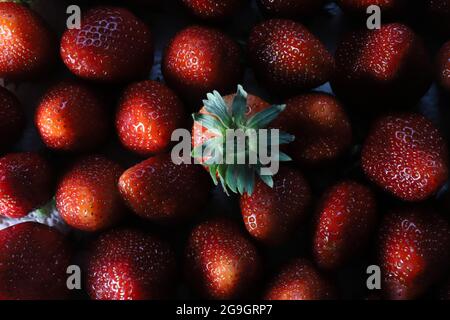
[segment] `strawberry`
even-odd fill
[[[25,222],[0,230],[0,300],[46,300],[67,299],[70,293],[66,286],[66,269],[70,265],[71,255],[71,249],[62,235],[56,230],[34,222]]]
[[[3,151],[10,147],[11,145],[19,139],[23,131],[25,124],[25,118],[24,111],[20,103],[16,97],[10,92],[6,89],[0,86],[0,151]]]
[[[294,232],[301,222],[305,220],[308,208],[311,198],[311,194],[309,186],[301,173],[295,170],[282,167],[274,179],[274,185],[272,189],[261,180],[258,180],[255,185],[255,189],[251,196],[246,193],[240,199],[241,212],[248,232],[255,238],[268,244],[275,245],[282,243]]]
[[[164,241],[153,235],[134,229],[114,229],[103,234],[91,244],[90,250],[87,259],[87,290],[91,298],[97,300],[145,300],[166,298],[171,291],[172,283],[175,277],[175,256],[169,245]]]
[[[162,65],[162,69],[166,82],[184,99],[192,105],[196,105],[209,92],[216,90],[221,92],[230,93],[237,84],[242,75],[243,71],[241,63],[241,53],[238,45],[235,41],[225,34],[217,30],[211,28],[196,26],[192,26],[181,31],[172,39],[165,52]]]
[[[296,259],[285,266],[275,278],[271,282],[264,298],[266,300],[329,300],[335,298],[334,288],[330,284],[309,261],[302,259]]]
[[[123,171],[122,167],[110,160],[99,156],[88,156],[76,162],[64,175],[58,185],[56,195],[56,206],[61,216],[67,224],[75,228],[86,231],[97,231],[110,227],[119,220],[124,211],[117,185],[119,178]]]
[[[273,19],[261,23],[254,27],[251,33],[248,44],[249,57],[251,65],[259,81],[269,90],[278,94],[291,94],[298,91],[307,90],[318,86],[329,80],[333,69],[333,58],[322,43],[302,25],[293,21]]]
[[[56,59],[56,44],[54,36],[45,23],[40,17],[31,10],[22,4],[10,2],[0,2],[0,78],[5,78],[9,80],[16,81],[28,80],[44,74],[47,68],[51,66]]]
[[[372,30],[362,29],[349,33],[338,46],[335,57],[337,70],[331,82],[332,88],[336,95],[345,101],[360,108],[365,105],[378,109],[389,107],[397,108],[416,103],[426,92],[429,88],[431,83],[431,66],[429,56],[420,38],[407,26],[399,23],[383,24],[379,30]]]
[[[175,94],[168,88],[164,85],[154,81],[145,81],[132,84],[124,91],[116,115],[116,126],[119,137],[123,145],[132,151],[145,156],[148,155],[162,152],[168,149],[171,139],[172,132],[176,129],[184,125],[185,115],[183,104]]]
[[[182,2],[187,9],[195,16],[201,19],[211,21],[222,21],[230,17],[237,12],[240,7],[247,1],[245,0],[182,0]]]
[[[318,165],[331,162],[336,159],[349,149],[352,141],[352,132],[350,122],[343,107],[335,97],[325,93],[318,92],[301,95],[288,100],[286,110],[273,122],[272,126],[289,132],[299,138],[287,147],[288,153],[297,161],[303,164],[310,165]]]
[[[76,75],[85,79],[106,82],[123,82],[138,78],[143,78],[149,74],[153,64],[153,47],[151,33],[147,26],[132,13],[125,8],[113,7],[98,7],[85,12],[82,17],[81,29],[72,29],[66,30],[62,38],[60,51],[63,60],[67,67]]]
[[[49,89],[42,99],[36,111],[35,118],[35,123],[40,135],[46,146],[54,150],[67,151],[88,151],[98,146],[106,140],[109,128],[108,117],[105,106],[99,97],[88,87],[80,83],[71,81],[64,81]]]
[[[241,297],[251,289],[259,279],[261,268],[261,260],[254,246],[241,231],[241,229],[233,222],[224,218],[216,218],[199,224],[194,228],[190,234],[186,250],[186,273],[193,285],[199,292],[203,296],[210,299],[231,299]]]
[[[442,274],[446,269],[449,263],[450,241],[450,227],[447,221],[432,211],[422,208],[402,208],[388,214],[383,221],[379,236],[379,256],[383,279],[382,287],[387,298],[392,299],[415,299],[425,292]]]
[[[397,16],[401,14],[408,9],[407,5],[409,5],[408,1],[404,0],[338,0],[337,3],[344,12],[354,16],[362,17],[363,16],[368,17],[367,12],[367,8],[372,5],[376,5],[381,9],[382,17],[386,15],[390,17],[393,16]]]
[[[52,197],[53,182],[52,171],[48,163],[43,157],[36,153],[12,153],[0,158],[0,216],[15,218],[23,217],[33,210],[38,208],[46,203]]]
[[[402,200],[411,201],[420,201],[428,198],[438,191],[448,178],[448,152],[446,144],[442,136],[432,123],[421,115],[412,113],[386,115],[375,122],[362,150],[362,167],[367,176],[380,187]]]
[[[450,41],[446,43],[445,43],[443,47],[441,49],[438,54],[437,65],[437,79],[442,88],[447,92],[450,93]]]
[[[286,18],[294,18],[309,16],[316,12],[320,10],[323,6],[327,0],[258,0],[259,7],[267,14],[271,16],[281,17]]]
[[[320,267],[326,269],[335,269],[340,267],[345,264],[348,260],[359,254],[367,244],[376,223],[376,204],[375,197],[371,190],[365,186],[353,181],[345,181],[335,185],[325,192],[318,207],[313,240],[313,249],[315,260]]]
[[[209,193],[209,185],[206,173],[198,166],[186,164],[176,165],[169,154],[162,154],[146,160],[125,171],[120,178],[119,183],[119,189],[122,197],[130,208],[141,217],[152,220],[162,222],[178,222],[199,213],[200,210],[207,200]]]

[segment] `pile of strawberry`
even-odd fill
[[[212,299],[252,298],[300,300],[352,298],[361,299],[414,299],[427,297],[446,299],[450,298],[450,194],[446,188],[449,172],[447,134],[420,111],[420,101],[432,87],[439,97],[433,104],[443,122],[448,111],[450,84],[450,36],[450,0],[405,0],[338,0],[334,5],[325,0],[238,0],[150,0],[80,2],[82,10],[81,28],[55,32],[32,6],[15,1],[0,2],[0,76],[8,86],[0,88],[0,217],[13,225],[0,230],[0,299],[150,299],[202,297]],[[238,124],[277,128],[296,137],[281,149],[291,161],[281,163],[280,171],[272,178],[254,178],[253,172],[224,166],[190,164],[175,164],[170,153],[172,132],[179,128],[193,129],[193,148],[213,140],[218,127]],[[154,65],[155,43],[159,36],[152,31],[152,22],[138,14],[151,11],[153,17],[168,16],[176,12],[192,24],[181,28],[164,47],[160,68],[163,79],[149,80]],[[332,18],[325,11],[337,5],[343,13],[345,25],[334,53],[308,28],[316,22]],[[31,133],[27,112],[10,87],[46,85],[45,93],[34,102]],[[68,227],[66,233],[36,222],[20,222],[36,209],[44,216],[53,206]],[[366,9],[371,3],[381,6],[383,23],[379,30],[368,30],[365,25]],[[79,265],[82,272],[82,290],[69,290],[66,282],[69,265]],[[372,264],[381,267],[381,290],[368,291],[366,268]],[[21,144],[26,135],[38,134],[43,145],[24,150]],[[254,75],[259,89],[249,95],[237,84],[247,85]],[[239,27],[242,13],[256,22],[249,30]],[[212,184],[211,180],[238,194],[229,196]],[[191,112],[195,118],[209,121],[192,123]],[[286,105],[272,106],[265,100]]]

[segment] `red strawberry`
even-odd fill
[[[50,200],[52,194],[53,182],[52,171],[49,165],[45,159],[36,153],[13,153],[0,158],[0,215],[13,218],[19,218],[25,216],[31,211],[40,207]]]
[[[333,90],[337,96],[352,104],[361,108],[366,105],[377,108],[393,107],[397,108],[416,103],[427,91],[431,83],[431,66],[429,56],[420,38],[407,26],[397,23],[382,25],[380,30],[371,30],[363,29],[349,33],[338,46],[335,57],[337,70],[331,83]]]
[[[65,31],[61,41],[61,55],[66,66],[77,76],[90,80],[113,82],[120,82],[143,77],[150,73],[153,63],[153,47],[151,33],[147,26],[133,14],[125,8],[113,7],[98,7],[85,12],[82,17],[81,29],[70,29]]]
[[[318,11],[325,4],[326,0],[258,0],[258,4],[264,12],[271,16],[274,16],[288,18],[295,18],[309,16],[314,13]]]
[[[116,116],[116,126],[119,137],[123,145],[132,151],[142,155],[148,155],[165,151],[170,146],[172,132],[184,125],[185,115],[183,105],[177,96],[168,88],[162,84],[154,81],[145,81],[130,85],[125,91],[122,96]]]
[[[381,8],[382,17],[387,16],[399,15],[404,12],[408,10],[407,5],[411,4],[406,0],[338,0],[337,2],[341,9],[346,13],[356,16],[360,17],[364,16],[368,17],[367,12],[367,8],[372,5],[375,5]]]
[[[442,136],[432,123],[421,115],[412,113],[404,113],[406,114],[389,115],[381,118],[375,122],[362,150],[362,166],[367,176],[378,185],[402,200],[411,201],[418,201],[426,199],[438,191],[448,178],[448,152],[446,144]]]
[[[191,104],[195,105],[201,102],[208,92],[215,90],[226,93],[230,93],[240,80],[243,71],[242,66],[240,61],[241,57],[240,49],[237,43],[227,35],[217,30],[205,27],[193,26],[185,29],[178,33],[171,41],[165,53],[162,66],[162,70],[166,81],[175,91]]]
[[[252,195],[245,194],[241,197],[240,202],[241,212],[247,229],[250,234],[257,239],[269,244],[274,245],[279,244],[286,240],[306,217],[307,211],[311,198],[311,194],[309,186],[301,173],[295,170],[282,167],[274,178],[274,185],[272,189],[261,180],[258,180],[255,185],[255,189]]]
[[[438,57],[437,64],[438,70],[437,78],[438,76],[438,81],[441,86],[446,92],[450,93],[450,41],[444,44],[444,45],[439,52]]]
[[[22,133],[25,125],[25,119],[24,112],[20,103],[16,97],[6,89],[0,86],[0,152],[5,150],[18,140]]]
[[[204,20],[215,21],[221,21],[232,16],[247,0],[182,0],[182,2],[189,11],[194,15],[199,18]]]
[[[298,138],[287,147],[288,154],[292,156],[298,162],[309,165],[317,165],[327,163],[336,159],[340,156],[350,147],[352,139],[352,132],[350,122],[342,105],[332,96],[328,94],[319,92],[306,94],[290,99],[284,112],[273,122],[272,126],[284,130],[294,135]]]
[[[112,161],[99,156],[89,156],[76,162],[74,166],[68,170],[62,178],[58,186],[56,196],[56,202],[57,208],[62,218],[71,226],[78,229],[86,231],[98,231],[109,227],[119,220],[123,213],[124,207],[123,207],[117,185],[119,178],[123,171],[119,165]]]
[[[33,222],[27,222],[12,226],[0,231],[0,300],[47,300],[66,299],[70,293],[66,285],[67,276],[66,271],[71,259],[71,251],[67,242],[60,233],[49,227]]]
[[[254,71],[258,79],[270,90],[279,94],[291,94],[298,91],[310,89],[318,86],[329,80],[333,69],[333,58],[322,43],[302,25],[293,21],[272,19],[264,22],[253,28],[248,44],[249,58]]]
[[[56,57],[56,45],[54,37],[43,20],[31,10],[25,6],[21,4],[10,2],[0,2],[0,78],[17,81],[30,79],[45,73],[47,67],[51,66]]]
[[[375,197],[371,190],[365,186],[352,181],[345,181],[334,186],[325,192],[318,209],[317,218],[313,240],[313,248],[315,259],[320,267],[326,269],[335,269],[340,267],[345,264],[348,260],[359,254],[366,245],[373,230],[376,222],[376,206]]]
[[[129,169],[122,174],[119,181],[119,189],[123,198],[130,208],[139,215],[147,219],[163,222],[178,222],[199,213],[200,210],[207,200],[209,193],[209,185],[207,175],[199,166],[186,164],[182,164],[178,165],[174,163],[169,154],[163,154],[151,158],[140,163]]]
[[[329,300],[335,298],[334,289],[330,284],[318,271],[310,262],[304,259],[296,259],[283,268],[279,274],[274,278],[270,284],[269,288],[265,295],[264,299],[269,300]]]
[[[450,36],[450,2],[447,0],[424,0],[425,6],[425,11],[428,17],[429,23],[434,26],[436,31],[446,36]]]
[[[116,229],[101,235],[91,246],[88,258],[87,275],[87,291],[92,299],[101,300],[145,300],[166,298],[171,291],[172,283],[175,277],[175,256],[169,245],[157,237],[132,229]]]
[[[241,297],[251,289],[259,279],[261,268],[261,261],[255,247],[245,236],[237,225],[230,221],[223,218],[217,218],[200,224],[193,229],[188,240],[186,252],[186,273],[191,282],[204,297],[212,299],[231,299]]]
[[[442,274],[446,269],[449,263],[450,254],[450,227],[447,221],[432,211],[421,208],[406,209],[393,211],[384,218],[380,232],[379,256],[383,275],[383,287],[386,297],[390,299],[415,299],[427,290]]]
[[[108,133],[109,126],[107,113],[102,101],[91,89],[80,83],[69,81],[64,81],[49,89],[41,101],[36,111],[35,118],[35,122],[42,139],[47,147],[57,150],[68,151],[85,151],[93,149],[106,140]]]

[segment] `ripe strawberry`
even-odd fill
[[[335,298],[334,289],[330,284],[318,271],[310,262],[304,259],[296,259],[283,268],[279,274],[272,280],[264,298],[267,300],[329,300]]]
[[[123,94],[116,115],[116,126],[119,137],[123,145],[132,151],[145,156],[165,151],[170,146],[172,132],[176,129],[184,126],[185,115],[183,105],[177,96],[168,88],[162,84],[154,81],[143,81],[129,86]]]
[[[309,16],[318,11],[325,4],[326,0],[258,0],[258,3],[261,9],[267,14],[271,16],[281,17],[286,18],[294,18]]]
[[[266,185],[262,180],[258,180],[255,185],[255,189],[252,195],[245,194],[241,197],[240,202],[241,212],[248,232],[255,238],[268,244],[275,245],[282,243],[295,231],[299,224],[305,220],[308,208],[311,198],[311,194],[309,186],[301,173],[295,170],[282,167],[275,177],[273,189]]]
[[[56,199],[57,208],[61,216],[67,224],[75,228],[86,231],[98,231],[110,227],[119,220],[124,211],[117,185],[119,178],[123,171],[119,165],[112,161],[103,157],[97,156],[88,156],[76,162],[65,174],[62,178],[57,188]]]
[[[312,165],[317,165],[327,163],[336,159],[340,156],[350,147],[352,139],[352,132],[350,122],[342,105],[332,96],[328,94],[319,92],[301,95],[288,100],[286,110],[273,122],[272,126],[288,132],[298,137],[295,141],[287,146],[287,152],[297,161],[303,164]]]
[[[438,81],[441,86],[446,92],[450,93],[450,41],[444,44],[444,45],[439,52],[438,56],[437,65],[438,68],[437,73]]]
[[[81,29],[70,29],[65,31],[61,41],[61,55],[66,66],[77,76],[90,80],[109,82],[121,82],[143,77],[150,73],[153,63],[153,47],[151,33],[147,26],[133,14],[125,8],[113,7],[98,7],[85,12],[82,17]]]
[[[0,158],[0,215],[5,217],[18,218],[25,216],[33,210],[45,204],[52,197],[53,180],[51,168],[45,159],[36,153],[13,153]]]
[[[372,130],[363,147],[362,154],[362,166],[367,176],[380,187],[402,200],[411,201],[418,201],[426,199],[438,191],[448,178],[448,152],[446,144],[442,136],[432,123],[421,115],[412,113],[403,113],[405,114],[389,115],[381,118],[374,123]]]
[[[382,287],[387,298],[392,299],[415,299],[427,290],[442,274],[446,269],[449,263],[450,241],[450,226],[446,220],[433,212],[422,208],[404,208],[390,213],[385,217],[380,231],[379,256],[383,277]]]
[[[52,65],[56,57],[56,44],[54,36],[50,31],[44,21],[36,14],[31,10],[22,4],[10,2],[0,2],[0,78],[4,78],[15,81],[27,80],[43,74],[47,68]]]
[[[243,73],[243,69],[240,61],[241,57],[240,49],[237,43],[227,35],[217,30],[205,27],[193,26],[185,29],[178,33],[171,41],[164,55],[162,66],[164,77],[169,86],[171,87],[188,102],[193,105],[197,105],[206,94],[215,90],[226,93],[230,93],[237,84]]]
[[[169,245],[157,237],[134,229],[116,229],[101,235],[91,246],[88,257],[87,274],[87,291],[92,299],[101,300],[145,300],[166,298],[170,292],[175,275],[175,256]]]
[[[333,58],[322,43],[302,25],[293,21],[273,19],[263,22],[252,29],[248,45],[250,63],[259,81],[263,83],[268,89],[278,94],[291,94],[296,92],[313,88],[318,86],[328,81],[333,70]]]
[[[122,197],[130,208],[136,213],[144,218],[161,222],[177,222],[190,217],[198,213],[207,200],[209,193],[209,185],[206,173],[198,166],[186,164],[182,164],[178,165],[174,163],[169,154],[162,154],[146,160],[125,171],[120,178],[119,183],[119,189]]]
[[[204,20],[215,21],[221,21],[232,16],[246,1],[244,0],[182,0],[182,2],[187,9],[194,15],[199,18]]]
[[[352,181],[345,181],[335,185],[325,192],[318,209],[313,240],[313,249],[315,260],[320,267],[326,269],[335,269],[340,267],[364,249],[374,228],[376,221],[376,204],[375,197],[371,190],[365,186]]]
[[[380,30],[371,30],[363,29],[352,32],[339,44],[335,56],[337,69],[331,83],[334,92],[345,101],[360,107],[366,105],[378,108],[393,107],[397,108],[416,103],[427,91],[431,83],[431,66],[429,56],[420,38],[407,26],[399,23],[382,25]]]
[[[42,99],[36,111],[35,118],[36,126],[42,139],[47,147],[57,150],[66,151],[87,151],[96,147],[106,140],[109,128],[108,117],[105,107],[99,97],[88,87],[80,83],[69,81],[64,81],[49,89]]]
[[[69,296],[69,291],[66,286],[66,269],[70,265],[71,255],[70,247],[62,235],[53,229],[35,222],[26,222],[9,227],[0,231],[0,300],[49,300],[64,299]]]
[[[25,125],[25,119],[24,112],[20,103],[16,97],[10,92],[6,89],[0,86],[0,151],[4,151],[14,143],[18,140],[22,133]]]
[[[229,220],[222,218],[217,218],[202,223],[196,226],[191,232],[186,250],[186,274],[198,291],[205,297],[211,299],[229,299],[241,297],[251,289],[259,279],[261,268],[261,261],[255,247],[246,237],[238,226]]]
[[[402,13],[408,9],[407,5],[409,5],[408,1],[404,0],[338,0],[337,3],[344,12],[354,16],[362,17],[363,16],[367,16],[367,8],[372,5],[375,5],[381,8],[382,17],[386,16],[396,16]]]

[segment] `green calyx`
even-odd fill
[[[207,95],[207,100],[202,101],[208,114],[199,113],[193,114],[194,121],[199,123],[211,133],[213,137],[194,149],[191,156],[196,160],[202,159],[201,163],[208,168],[212,179],[216,185],[220,182],[225,192],[229,194],[229,190],[235,193],[252,195],[254,188],[255,176],[259,176],[269,187],[273,187],[273,177],[276,173],[266,169],[275,161],[280,162],[292,160],[289,156],[279,150],[280,145],[289,143],[295,140],[294,136],[276,129],[263,130],[285,109],[286,105],[273,105],[253,115],[247,115],[248,94],[239,84],[236,96],[229,107],[221,95],[216,91]]]
[[[30,6],[33,1],[34,0],[0,0],[0,2],[9,2],[21,4],[25,5]]]

